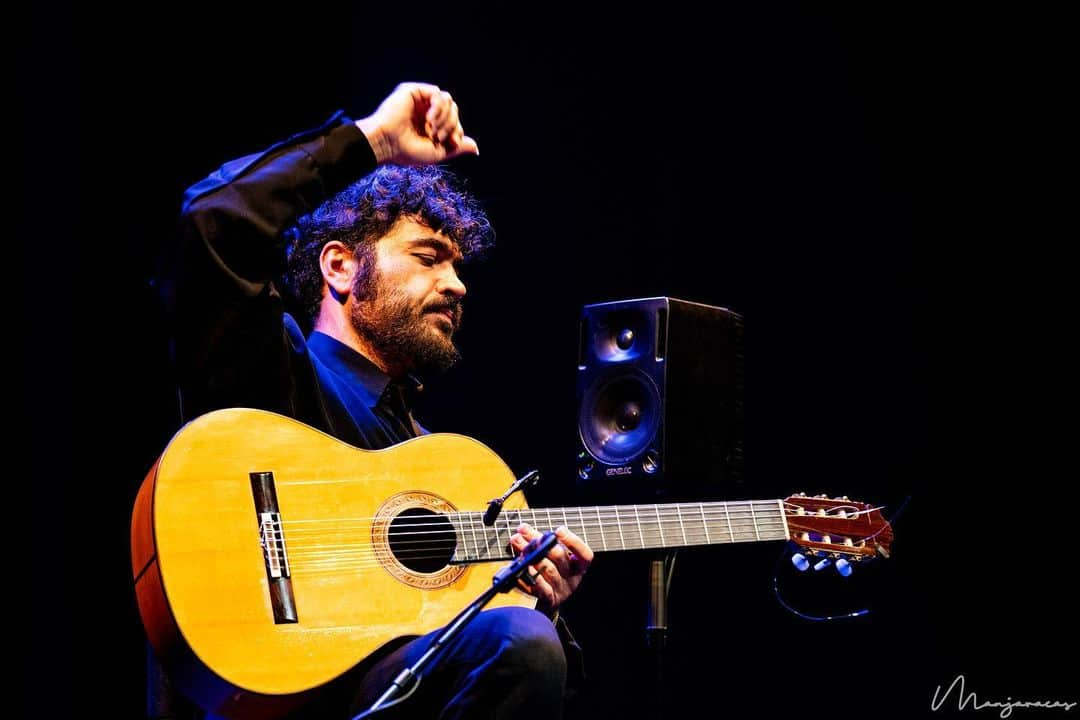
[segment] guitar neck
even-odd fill
[[[523,521],[543,532],[563,525],[585,540],[597,552],[782,540],[790,538],[782,500],[743,501],[524,509],[502,511],[492,527],[484,525],[482,512],[455,513],[449,516],[457,536],[457,546],[452,563],[469,563],[512,559],[509,538]]]

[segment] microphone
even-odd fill
[[[511,585],[526,568],[542,560],[557,542],[557,537],[555,533],[549,531],[529,543],[518,558],[512,563],[495,574],[493,578],[493,585],[501,588],[504,584]]]

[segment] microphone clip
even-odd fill
[[[493,526],[496,519],[501,511],[504,503],[513,493],[528,487],[535,486],[540,478],[538,470],[532,470],[514,482],[508,490],[501,496],[490,501],[484,515],[483,520],[484,525],[489,526]]]

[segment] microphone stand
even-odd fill
[[[530,566],[542,560],[556,543],[557,538],[554,532],[546,532],[527,546],[518,559],[494,575],[492,587],[486,590],[458,615],[419,659],[410,667],[404,669],[395,678],[387,689],[370,708],[354,716],[352,720],[360,720],[406,699],[416,688],[422,678],[421,674],[444,646],[455,639],[496,594],[507,592],[515,586],[519,577]],[[397,697],[411,681],[412,686],[404,696]]]
[[[669,553],[658,559],[650,560],[649,585],[650,593],[645,638],[652,674],[651,680],[652,685],[648,706],[648,718],[664,718],[668,704],[668,697],[665,668],[667,659],[668,621],[668,598],[669,582],[674,564],[674,553]]]

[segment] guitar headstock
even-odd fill
[[[845,496],[840,498],[829,498],[823,495],[812,497],[800,493],[788,497],[783,502],[791,540],[809,554],[857,561],[871,558],[879,554],[884,557],[889,557],[893,533],[889,522],[882,516],[880,507],[852,501]]]

